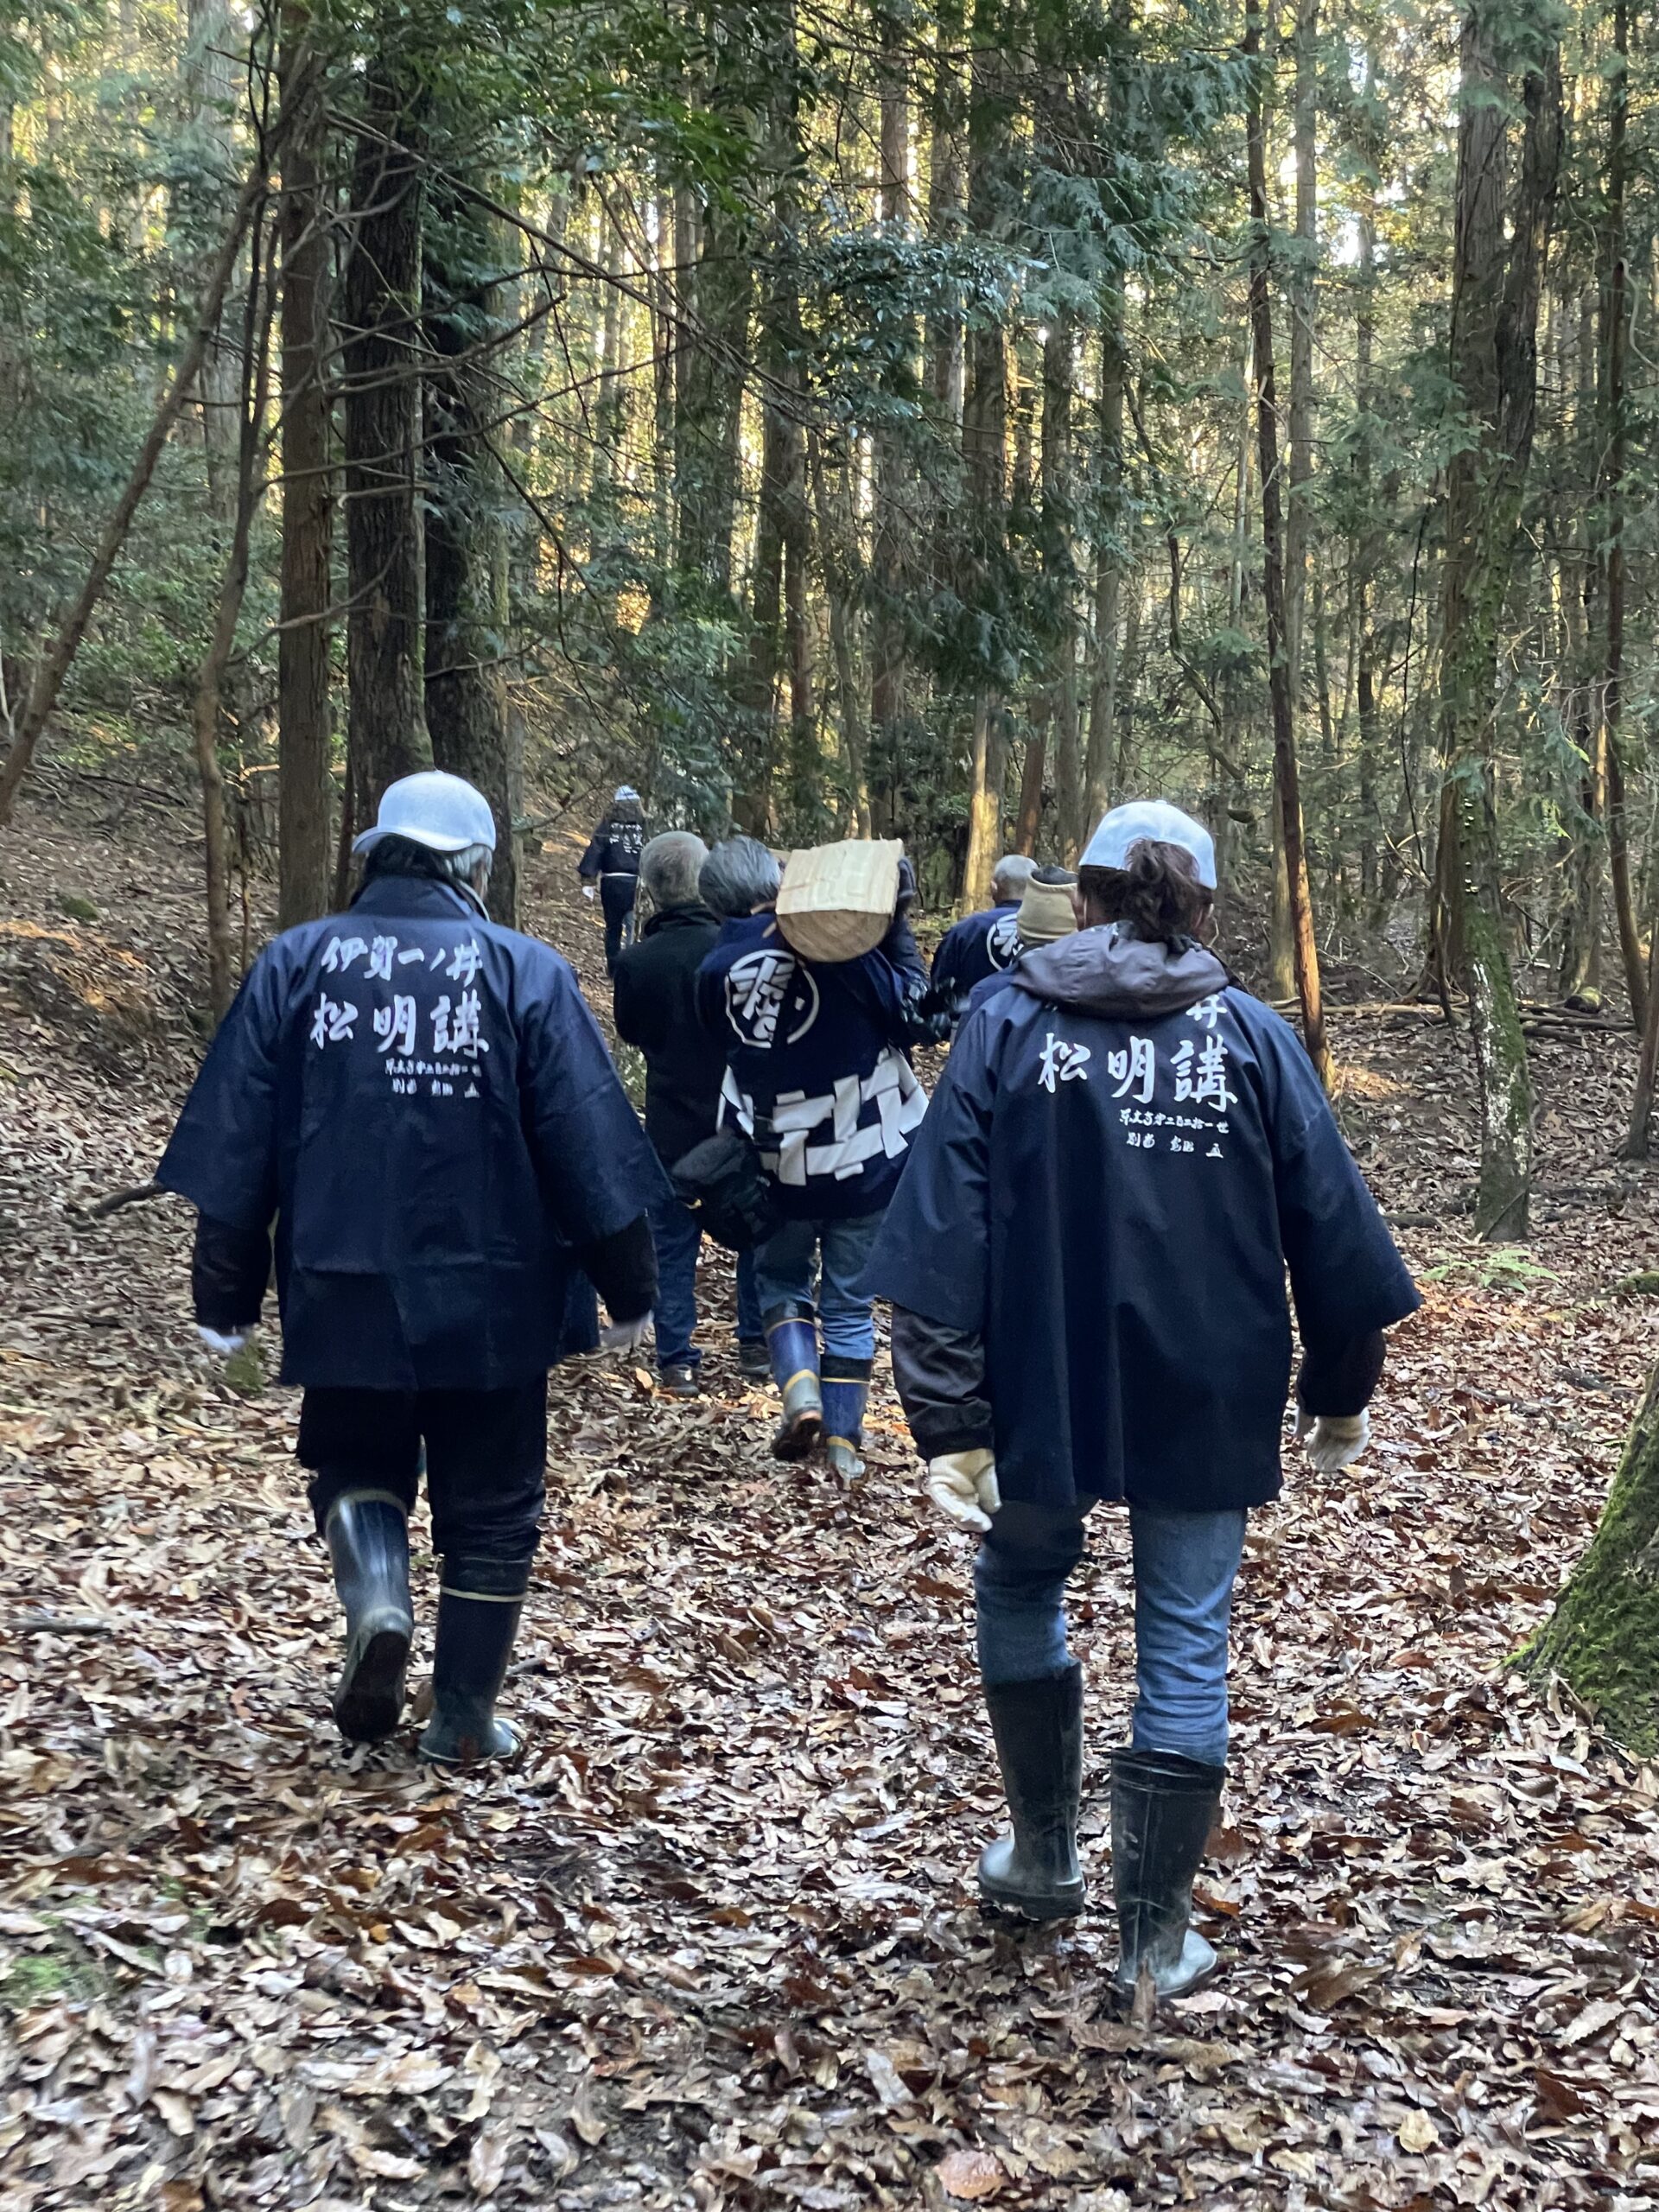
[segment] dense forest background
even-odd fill
[[[870,832],[906,837],[931,908],[981,901],[1004,845],[1067,860],[1112,799],[1157,790],[1202,810],[1221,839],[1225,922],[1325,1061],[1318,966],[1340,962],[1364,995],[1425,990],[1470,1020],[1485,1131],[1478,1220],[1491,1234],[1524,1234],[1532,1115],[1521,1000],[1643,1020],[1659,860],[1653,812],[1655,102],[1650,27],[1635,6],[1180,5],[1047,0],[682,7],[672,0],[226,10],[215,0],[64,1],[8,16],[0,54],[0,822],[29,772],[202,783],[211,995],[222,1007],[245,955],[238,878],[274,868],[284,922],[322,910],[343,885],[345,842],[391,777],[435,759],[490,791],[509,852],[626,774],[659,823],[744,827],[784,843]]]

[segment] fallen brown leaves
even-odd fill
[[[1297,1468],[1282,1506],[1255,1517],[1236,1624],[1236,1758],[1199,1910],[1229,1967],[1215,1988],[1141,2028],[1108,2004],[1103,1761],[1127,1713],[1131,1615],[1119,1518],[1103,1514],[1071,1616],[1091,1694],[1087,1834],[1097,1902],[1071,1929],[1021,1932],[980,1919],[969,1877],[1000,1799],[971,1665],[967,1550],[912,1510],[915,1475],[890,1395],[880,1400],[868,1479],[849,1492],[766,1460],[764,1403],[739,1383],[728,1330],[714,1329],[710,1395],[685,1408],[597,1362],[555,1378],[550,1529],[509,1700],[531,1742],[515,1772],[448,1783],[396,1747],[346,1758],[327,1721],[334,1608],[289,1454],[292,1407],[226,1389],[190,1351],[181,1211],[162,1200],[88,1228],[73,1206],[147,1171],[189,1065],[188,1037],[163,1030],[120,1078],[28,1007],[6,1027],[0,1363],[0,1565],[14,1632],[0,1649],[7,1894],[0,1920],[0,2183],[9,2211],[102,2202],[163,2207],[516,2204],[850,2208],[868,2203],[1219,2207],[1640,2206],[1659,2189],[1659,2030],[1649,1980],[1659,1916],[1659,1780],[1611,1757],[1579,1714],[1502,1673],[1591,1528],[1653,1338],[1649,1308],[1605,1294],[1653,1251],[1653,1187],[1606,1165],[1631,1058],[1622,1039],[1541,1039],[1548,1190],[1534,1272],[1497,1273],[1450,1227],[1411,1232],[1431,1306],[1400,1338],[1368,1463],[1338,1478]],[[1414,1017],[1397,1029],[1338,1014],[1338,1049],[1376,1078],[1355,1089],[1355,1134],[1389,1204],[1427,1212],[1456,1197],[1469,1138],[1459,1048]],[[192,895],[166,878],[134,915],[92,882],[146,973],[162,973]],[[12,900],[44,925],[66,865],[91,866],[63,830],[40,829],[38,880],[6,855]]]

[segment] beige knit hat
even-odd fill
[[[1072,896],[1077,877],[1056,867],[1039,870],[1028,882],[1023,894],[1016,924],[1020,945],[1028,948],[1053,942],[1077,931],[1077,926]]]

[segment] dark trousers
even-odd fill
[[[632,941],[637,878],[631,875],[607,875],[601,879],[600,892],[605,925],[605,953],[607,972],[613,972],[620,951]]]
[[[524,1383],[494,1390],[442,1390],[413,1393],[353,1389],[307,1389],[302,1404],[296,1457],[313,1474],[308,1494],[320,1535],[336,1498],[348,1490],[370,1487],[390,1491],[411,1510],[416,1499],[423,1444],[435,1552],[520,1561],[537,1550],[543,1500],[546,1449],[546,1378],[539,1376]]]
[[[693,1339],[697,1320],[696,1274],[702,1234],[696,1217],[671,1193],[663,1194],[652,1205],[652,1226],[658,1262],[658,1286],[653,1317],[658,1366],[700,1365],[702,1354]],[[740,1254],[736,1268],[737,1332],[740,1341],[764,1342],[764,1330],[755,1285],[753,1253]]]

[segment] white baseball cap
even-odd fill
[[[1144,842],[1160,842],[1178,847],[1192,856],[1200,884],[1213,891],[1217,884],[1214,840],[1203,825],[1178,807],[1161,800],[1128,803],[1109,811],[1100,823],[1082,856],[1079,866],[1122,869],[1134,846]]]
[[[381,799],[376,824],[354,839],[353,853],[362,855],[386,836],[398,836],[440,854],[450,854],[477,845],[493,852],[497,842],[494,820],[487,799],[465,779],[442,771],[427,771],[405,777],[388,785]]]

